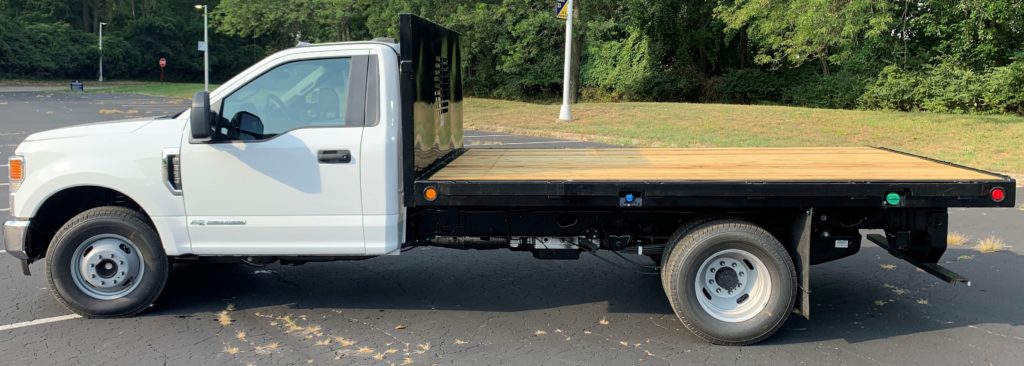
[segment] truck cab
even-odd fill
[[[48,200],[69,189],[92,193],[104,190],[129,198],[148,213],[169,255],[381,255],[398,250],[401,240],[400,176],[398,167],[399,109],[397,44],[381,42],[354,42],[297,47],[273,54],[227,82],[209,95],[209,137],[195,139],[188,121],[203,107],[173,117],[72,127],[30,135],[17,151],[15,158],[25,162],[26,176],[12,196],[14,218],[32,218],[58,207],[45,207]]]

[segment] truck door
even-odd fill
[[[213,141],[206,143],[191,142],[186,135],[181,146],[181,176],[188,231],[194,253],[212,255],[361,255],[365,253],[359,164],[363,130],[368,50],[356,55],[349,54],[309,59],[311,53],[300,53],[265,70],[228,94],[217,95],[210,109],[216,114]]]

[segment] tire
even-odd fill
[[[717,345],[747,345],[760,342],[778,331],[791,314],[795,304],[797,292],[797,276],[794,263],[784,246],[767,231],[750,223],[732,219],[707,222],[694,228],[669,246],[673,249],[668,254],[661,274],[665,292],[674,311],[686,328],[703,340]]]
[[[157,234],[140,212],[123,207],[107,206],[88,210],[72,218],[59,229],[51,242],[47,253],[46,276],[52,293],[61,304],[77,314],[92,318],[126,317],[137,314],[149,307],[159,296],[166,284],[170,263]]]
[[[729,219],[726,217],[705,216],[701,217],[697,217],[683,223],[683,225],[678,228],[669,239],[663,252],[659,257],[659,261],[658,262],[663,269],[666,265],[666,261],[674,247],[686,234],[690,233],[693,229],[709,222]]]

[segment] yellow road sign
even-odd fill
[[[556,3],[556,14],[557,18],[562,19],[567,19],[568,15],[568,5],[567,7],[568,2],[566,1],[560,1]]]

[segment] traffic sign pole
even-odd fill
[[[97,81],[104,82],[103,71],[103,26],[108,24],[104,22],[100,22],[99,25],[99,80]]]
[[[167,64],[167,62],[165,58],[161,57],[158,62],[161,72],[160,77],[160,81],[163,82],[165,81],[165,77],[164,70]]]
[[[208,27],[208,10],[207,5],[203,5],[204,15],[204,20],[203,24],[204,28],[204,47],[205,45],[204,54],[204,90],[208,92],[209,90],[209,60],[208,56],[209,50]]]
[[[565,5],[567,17],[566,22],[566,32],[564,68],[563,81],[563,102],[560,110],[559,121],[572,121],[570,106],[570,102],[571,84],[570,86],[571,70],[572,42],[573,10],[573,0],[567,0]]]

